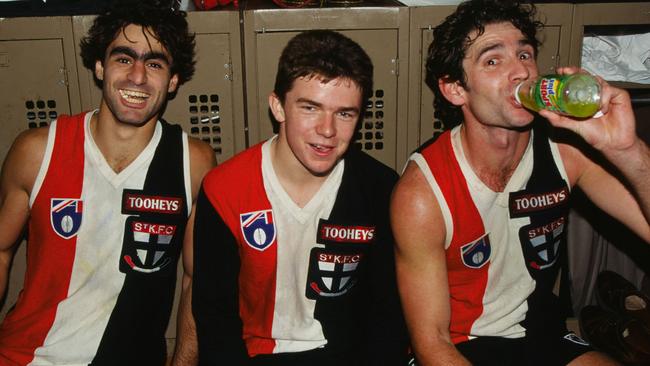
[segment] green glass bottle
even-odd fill
[[[527,80],[517,85],[514,92],[517,102],[530,110],[537,111],[544,109],[550,110],[564,115],[582,118],[591,117],[599,111],[600,107],[600,86],[597,80],[593,76],[586,74],[559,75],[553,74],[551,75],[545,75],[532,80]]]

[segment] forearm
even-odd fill
[[[193,366],[198,364],[198,349],[194,319],[191,312],[192,287],[191,280],[186,274],[183,279],[183,286],[177,319],[177,332],[176,343],[172,365],[175,366]]]
[[[3,299],[6,294],[7,287],[9,274],[10,269],[13,256],[13,249],[8,249],[6,250],[0,251],[0,299]]]
[[[451,342],[440,340],[433,342],[429,342],[425,345],[420,346],[414,345],[416,357],[419,366],[468,366],[472,364],[464,357],[462,355]],[[415,344],[421,343],[416,341],[415,340]]]
[[[603,151],[607,159],[615,165],[623,175],[632,190],[647,221],[650,222],[650,185],[647,183],[650,182],[650,150],[646,144],[638,138],[634,145],[622,152],[620,151]]]

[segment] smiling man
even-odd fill
[[[575,131],[621,171],[626,181],[618,180],[575,147],[549,138],[550,126],[516,103],[513,92],[517,83],[537,77],[537,28],[542,25],[534,19],[534,7],[509,0],[470,0],[459,5],[456,11],[435,29],[427,60],[427,83],[434,90],[436,113],[449,130],[426,143],[413,155],[395,189],[391,202],[391,218],[396,240],[397,277],[406,319],[419,365],[611,365],[615,362],[566,329],[563,308],[552,290],[561,265],[571,187],[578,186],[600,207],[646,240],[650,239],[650,194],[647,183],[650,178],[650,158],[647,147],[635,134],[635,121],[628,94],[601,81],[601,117],[582,120],[569,119],[547,111],[539,113],[553,125]],[[575,73],[577,68],[561,68],[559,73]]]
[[[405,365],[405,335],[394,276],[393,241],[388,222],[388,199],[397,177],[396,173],[359,150],[350,147],[365,101],[372,92],[372,63],[360,46],[341,34],[330,31],[308,31],[293,38],[285,48],[280,59],[274,91],[268,99],[271,112],[279,124],[278,134],[236,156],[208,174],[199,196],[194,224],[192,308],[198,337],[199,363],[203,365]]]
[[[97,17],[88,35],[81,43],[81,54],[85,66],[92,70],[102,90],[100,109],[73,116],[61,116],[48,127],[26,131],[17,138],[5,161],[0,182],[0,253],[2,294],[5,288],[14,245],[27,223],[27,269],[23,292],[0,326],[0,365],[163,365],[166,358],[165,331],[171,310],[176,278],[176,265],[181,252],[186,222],[203,176],[216,162],[209,145],[187,137],[179,127],[158,119],[169,95],[192,76],[194,69],[194,37],[189,34],[184,14],[151,1],[118,1],[110,11]]]

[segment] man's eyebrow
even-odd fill
[[[504,47],[503,43],[499,42],[498,43],[490,44],[478,50],[475,60],[479,60],[483,54],[496,49],[504,48]]]
[[[164,53],[155,51],[150,51],[140,55],[136,51],[129,47],[122,46],[118,46],[111,50],[109,54],[111,56],[118,54],[123,54],[137,60],[151,60],[153,59],[162,61],[169,65],[170,63],[167,56]]]
[[[303,97],[296,99],[296,103],[305,103],[320,107],[322,106],[322,103],[317,102],[313,100],[306,98],[301,98]]]

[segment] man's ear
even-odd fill
[[[103,64],[101,60],[97,60],[95,64],[95,71],[94,69],[95,76],[97,79],[103,81],[104,73],[104,71]]]
[[[271,111],[274,117],[277,122],[281,123],[285,121],[285,113],[284,108],[280,99],[273,91],[269,96],[268,100]]]
[[[465,89],[460,83],[460,81],[452,81],[447,77],[443,77],[438,79],[438,85],[441,92],[444,97],[452,104],[456,106],[460,106],[466,103],[465,96]]]
[[[178,83],[179,79],[178,74],[173,74],[170,79],[168,89],[168,93],[172,93],[175,92],[178,86]]]

